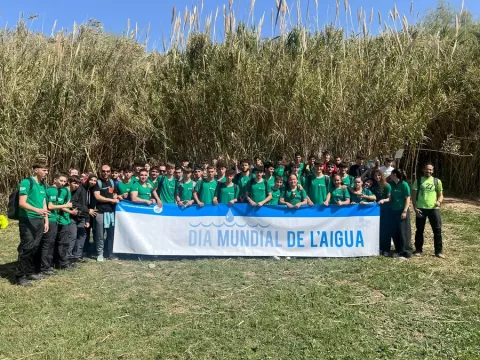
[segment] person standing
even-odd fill
[[[213,204],[213,200],[216,194],[217,181],[215,179],[215,168],[212,166],[207,166],[207,178],[200,181],[196,184],[193,194],[194,199],[199,206],[202,207],[206,204]]]
[[[325,203],[328,207],[328,204],[337,205],[341,206],[350,204],[350,196],[349,191],[342,182],[342,178],[340,174],[333,176],[331,189],[327,195]]]
[[[362,153],[358,153],[356,156],[356,163],[350,167],[349,171],[348,172],[349,175],[355,178],[363,175],[368,169],[366,165],[364,163],[365,157]]]
[[[141,169],[139,172],[139,180],[133,186],[131,190],[131,201],[137,203],[145,204],[149,206],[158,202],[161,202],[157,195],[152,184],[148,180],[149,172],[145,169]]]
[[[28,287],[33,285],[28,280],[40,280],[44,278],[40,275],[35,273],[35,259],[43,234],[49,232],[49,222],[48,218],[49,212],[47,208],[46,197],[46,189],[43,181],[49,172],[46,163],[39,162],[32,165],[34,176],[22,180],[19,185],[19,213],[19,223],[20,243],[18,247],[18,257],[15,275],[16,285]]]
[[[194,183],[192,179],[192,169],[189,167],[184,167],[184,173],[183,180],[177,183],[175,191],[176,201],[178,205],[185,208],[193,205],[194,201],[193,197]]]
[[[248,160],[247,159],[243,159],[240,163],[240,170],[241,170],[235,177],[233,181],[239,188],[239,202],[246,202],[246,192],[248,188],[250,182],[252,178],[250,170],[250,164]]]
[[[156,191],[162,204],[175,204],[175,193],[176,185],[177,181],[175,177],[175,165],[171,163],[167,163],[166,166],[167,175],[162,178],[159,182]],[[160,203],[159,206],[163,206]]]
[[[251,206],[256,207],[260,207],[269,202],[272,198],[268,185],[268,184],[263,177],[264,173],[264,167],[256,167],[254,170],[255,175],[255,179],[251,180],[249,184],[248,188],[245,194],[248,202]]]
[[[414,255],[420,257],[423,251],[424,239],[424,231],[427,217],[429,221],[434,235],[434,248],[436,257],[444,259],[443,251],[442,230],[442,221],[440,212],[440,208],[443,201],[443,188],[441,180],[433,177],[434,167],[432,163],[427,163],[424,167],[424,176],[420,177],[413,183],[412,196],[412,201],[416,216],[415,250]]]
[[[239,189],[237,185],[232,182],[236,174],[235,170],[232,169],[227,171],[226,177],[226,181],[222,183],[218,183],[216,190],[215,196],[213,199],[213,204],[218,205],[219,203],[223,204],[227,204],[231,206],[237,202],[239,194]]]
[[[97,214],[95,218],[95,228],[94,232],[97,251],[97,262],[104,262],[104,253],[107,258],[112,257],[113,250],[114,232],[115,218],[114,220],[115,205],[119,203],[119,199],[117,197],[115,186],[113,181],[110,177],[111,171],[110,166],[104,164],[101,168],[101,174],[93,191],[96,202],[96,206]],[[108,244],[105,250],[105,242]]]
[[[391,157],[387,157],[385,160],[384,165],[380,167],[380,171],[384,174],[385,178],[388,178],[393,170],[394,169],[393,165],[394,159]]]
[[[291,173],[288,178],[288,185],[283,196],[280,197],[279,202],[280,205],[286,205],[289,209],[298,208],[302,206],[307,204],[308,198],[306,193],[304,189],[299,186],[298,181],[298,177],[295,173]]]
[[[384,256],[389,256],[391,247],[391,217],[391,208],[390,203],[382,201],[389,198],[391,191],[391,185],[387,183],[385,177],[381,171],[378,169],[373,172],[373,180],[374,184],[371,190],[375,194],[377,202],[380,204],[380,253]]]
[[[327,200],[327,196],[330,189],[330,178],[323,174],[323,165],[320,161],[316,161],[312,170],[316,171],[314,175],[310,175],[306,178],[305,185],[305,189],[307,193],[308,197],[308,203],[310,206],[317,205],[323,205],[328,204]]]

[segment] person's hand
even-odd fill
[[[263,201],[256,204],[257,207],[262,207],[263,206],[265,202]]]
[[[442,206],[441,205],[441,202],[440,201],[436,201],[435,205],[438,207]]]
[[[75,209],[71,211],[71,215],[76,216],[77,216],[79,212],[78,209]]]
[[[88,222],[85,223],[85,228],[88,229],[90,227],[90,223]]]
[[[147,205],[149,206],[153,204],[153,200],[148,200]]]
[[[383,205],[385,202],[385,200],[383,199],[381,200],[379,200],[378,203],[379,205]]]
[[[233,206],[235,204],[235,200],[230,200],[232,201],[229,201],[228,205],[231,206]]]
[[[401,220],[405,220],[407,216],[407,212],[405,211],[403,212],[402,212],[401,216]]]
[[[46,216],[48,216],[50,213],[51,212],[45,209],[43,209],[37,208],[35,212],[39,215],[43,217]]]
[[[49,222],[47,221],[45,221],[44,226],[44,233],[48,233],[49,229]]]
[[[423,215],[421,210],[417,208],[414,208],[415,212],[418,217],[421,217]]]
[[[218,199],[216,198],[213,199],[213,203],[216,207],[218,204]]]
[[[97,214],[97,210],[93,209],[89,209],[89,215],[95,217]]]
[[[161,208],[163,207],[163,204],[161,200],[157,205],[160,209]]]
[[[199,202],[198,204],[200,207],[204,207],[205,204],[203,202]]]
[[[195,201],[191,200],[185,203],[187,204],[183,205],[186,207],[190,207],[194,202]]]
[[[354,205],[356,204],[356,202],[352,202],[349,204]]]
[[[72,208],[73,204],[72,206],[72,202],[67,202],[69,203],[65,204],[65,207],[68,208]]]
[[[314,203],[309,199],[308,198],[307,203],[309,206],[314,206]]]
[[[329,206],[329,202],[327,201],[326,201],[322,204],[325,206]]]
[[[292,209],[294,206],[291,204],[287,202],[286,205],[288,208]]]
[[[302,203],[299,203],[295,205],[295,208],[299,209],[302,205],[300,204]]]
[[[254,207],[257,205],[255,202],[249,199],[248,201],[251,206]]]
[[[117,198],[113,198],[115,199],[111,199],[111,203],[116,204],[118,204],[120,200]]]

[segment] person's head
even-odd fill
[[[240,163],[240,169],[243,173],[247,173],[248,172],[250,168],[250,164],[248,160],[247,159],[243,159]]]
[[[209,181],[210,179],[210,181],[214,179],[215,175],[215,167],[213,166],[208,166],[207,169],[207,177]]]
[[[219,160],[216,165],[217,167],[217,175],[221,178],[223,178],[226,174],[227,167],[225,162],[221,160]]]
[[[109,165],[102,165],[101,170],[101,178],[106,180],[110,178],[111,174],[111,169]]]
[[[282,187],[283,185],[283,181],[284,181],[282,176],[276,176],[275,179],[275,187],[278,188]]]
[[[145,184],[146,183],[148,179],[149,173],[145,168],[143,168],[139,170],[139,181],[141,184]]]
[[[132,178],[133,174],[133,168],[131,166],[127,166],[123,168],[124,175],[124,179],[128,181],[127,182]]]
[[[379,184],[381,186],[385,186],[386,184],[386,180],[384,175],[383,172],[378,169],[376,169],[373,173],[372,177],[375,184]]]
[[[385,157],[385,161],[384,163],[385,167],[389,168],[392,167],[394,160],[392,157],[387,157],[386,159]]]
[[[284,160],[283,156],[279,155],[276,156],[275,165],[277,165],[281,164]]]
[[[298,183],[298,177],[296,173],[289,174],[288,181],[290,188],[291,189],[296,187]]]
[[[144,165],[144,169],[148,172],[150,172],[151,169],[151,165],[147,163]]]
[[[269,177],[272,176],[275,170],[275,169],[272,162],[266,162],[264,165],[264,174]]]
[[[83,172],[80,176],[80,180],[83,182],[88,176],[88,174],[84,173]]]
[[[335,170],[335,164],[331,162],[327,162],[326,166],[327,174],[331,176],[332,175],[334,174]]]
[[[295,154],[295,161],[298,165],[299,164],[302,162],[302,155],[298,152],[296,153]]]
[[[55,186],[58,188],[64,187],[66,185],[67,181],[67,176],[63,174],[57,174],[56,176],[55,174],[54,180]]]
[[[226,181],[229,185],[232,181],[233,183],[233,180],[236,174],[236,171],[232,169],[231,169],[227,171],[226,176]]]
[[[424,175],[425,177],[429,177],[433,176],[434,171],[434,167],[432,163],[431,162],[427,162],[424,166],[423,171],[424,171]]]
[[[116,170],[113,170],[112,174],[112,178],[114,181],[118,180],[118,179],[120,175],[120,171],[118,169],[114,169]]]
[[[405,172],[403,170],[399,169],[393,169],[391,173],[390,178],[393,182],[398,183],[402,181],[407,181],[407,177]]]
[[[373,187],[373,183],[374,183],[372,179],[367,179],[364,184],[365,188],[370,189]]]
[[[180,166],[176,166],[175,169],[175,173],[174,171],[175,177],[178,181],[181,180],[181,179],[183,175],[183,171],[181,167]]]
[[[323,164],[319,161],[315,161],[314,165],[316,173],[318,174],[316,175],[320,175],[323,174]]]
[[[362,177],[360,176],[356,177],[355,176],[354,183],[354,188],[357,190],[361,190],[363,186],[363,184]]]
[[[342,179],[341,175],[338,174],[333,177],[334,184],[336,188],[340,188],[342,185]]]
[[[338,165],[339,173],[343,178],[347,173],[348,167],[349,166],[345,163],[341,163]]]
[[[160,171],[159,173],[159,168],[157,166],[153,166],[155,167],[152,167],[150,171],[150,175],[153,180],[156,180],[158,178]]]
[[[204,159],[202,163],[204,171],[205,169],[206,171],[209,165],[209,160],[205,159]]]
[[[298,174],[298,173],[300,169],[300,164],[296,162],[291,164],[291,173],[294,174]]]
[[[90,174],[89,176],[88,174],[87,182],[88,188],[92,188],[96,186],[98,179],[96,175],[94,174]]]
[[[357,153],[356,158],[356,164],[358,165],[362,165],[365,159],[365,155],[364,157],[363,153]]]
[[[262,161],[260,157],[259,156],[255,156],[254,159],[254,166],[262,166]]]
[[[188,159],[184,159],[182,162],[182,166],[183,168],[187,168],[190,167],[189,161]]]
[[[254,171],[256,178],[257,181],[261,181],[263,177],[264,173],[264,168],[260,166],[256,166],[258,167],[255,167]]]
[[[343,160],[341,156],[337,155],[336,157],[335,155],[334,162],[337,167],[340,167],[338,166],[342,163],[342,159]]]
[[[138,160],[134,162],[134,167],[133,165],[135,173],[135,174],[139,174],[139,172],[143,167],[142,162]]]
[[[79,176],[79,170],[74,168],[70,168],[72,169],[69,169],[68,175],[69,177],[72,176]]]
[[[68,184],[70,188],[70,191],[76,191],[78,188],[81,182],[80,183],[80,178],[77,176],[70,176],[68,179]]]
[[[166,166],[163,164],[158,166],[160,176],[161,175],[166,175],[167,171],[166,170]]]
[[[173,176],[175,172],[175,165],[172,163],[167,163],[166,166],[166,171],[168,176]]]
[[[47,162],[40,161],[36,161],[32,166],[34,174],[37,178],[41,181],[46,178],[46,177],[48,174],[48,167],[46,163]]]
[[[192,176],[192,169],[190,167],[186,167],[183,169],[184,179],[185,180],[190,180]]]
[[[310,166],[314,166],[316,161],[316,156],[314,155],[310,155],[308,158],[308,163]]]
[[[323,151],[322,155],[324,162],[328,163],[330,161],[331,155],[329,151]]]
[[[197,180],[201,179],[203,176],[203,171],[202,167],[197,165],[195,168],[194,173],[194,178]]]

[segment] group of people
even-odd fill
[[[18,195],[20,241],[16,278],[17,285],[32,286],[30,280],[39,280],[46,276],[56,275],[57,269],[73,271],[77,263],[84,262],[87,239],[93,233],[94,253],[98,262],[113,258],[113,247],[116,203],[125,200],[147,205],[177,204],[182,207],[225,204],[232,205],[238,202],[248,203],[252,206],[283,205],[292,208],[319,205],[323,206],[376,203],[380,204],[380,253],[385,256],[390,256],[392,239],[394,244],[393,256],[405,258],[412,256],[410,217],[410,202],[416,214],[415,255],[420,256],[423,250],[425,224],[428,217],[434,233],[435,256],[443,258],[440,207],[443,200],[442,182],[433,176],[434,167],[431,163],[424,164],[423,174],[410,185],[404,172],[394,167],[392,158],[386,158],[383,167],[377,161],[373,167],[367,167],[363,154],[357,154],[355,163],[349,166],[338,155],[332,162],[328,152],[324,152],[321,161],[310,155],[306,164],[298,152],[291,163],[281,157],[264,163],[257,156],[252,163],[246,159],[229,165],[222,159],[195,165],[186,160],[178,164],[169,163],[153,166],[137,162],[132,166],[112,170],[110,166],[104,164],[97,175],[93,172],[80,174],[77,169],[70,169],[68,174],[55,174],[53,184],[46,185],[48,169],[44,163],[33,164],[33,176],[25,179],[19,184]]]

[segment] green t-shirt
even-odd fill
[[[176,187],[176,191],[175,189],[176,196],[179,196],[181,201],[185,203],[192,200],[193,198],[193,186],[194,182],[191,180],[188,182],[177,182]]]
[[[395,185],[394,181],[390,182],[391,190],[391,206],[392,210],[403,210],[405,206],[406,197],[410,196],[410,187],[407,182],[403,181],[402,181]]]
[[[418,199],[416,203],[416,207],[420,209],[433,209],[437,208],[436,203],[438,196],[435,187],[434,181],[434,177],[432,176],[427,178],[425,177],[421,177],[420,184],[420,189],[418,189],[418,179],[413,184],[413,190],[418,191]],[[442,181],[438,179],[438,195],[443,191]]]
[[[133,180],[133,176],[128,183],[124,183],[123,181],[119,181],[117,186],[118,190],[118,195],[128,194],[132,191],[133,185],[137,183]]]
[[[224,178],[218,179],[218,175],[216,178],[216,179],[218,183],[225,183],[226,181],[227,176],[226,178],[226,176],[222,177]]]
[[[70,188],[64,187],[59,190],[57,199],[58,205],[62,205],[66,204],[71,201],[71,193],[69,189]],[[59,209],[58,218],[58,224],[61,225],[68,225],[71,223],[70,214],[64,211],[60,210]]]
[[[213,199],[215,196],[216,189],[217,185],[217,181],[214,179],[210,181],[205,180],[197,182],[195,189],[195,193],[196,192],[200,202],[201,202],[205,204],[211,204],[213,203]]]
[[[245,176],[241,173],[240,173],[236,175],[233,181],[234,183],[238,185],[239,189],[239,198],[242,198],[245,194],[248,189],[249,181],[250,183],[251,179],[250,175],[245,175]]]
[[[330,199],[330,204],[337,204],[339,200],[340,201],[345,201],[350,198],[349,190],[342,187],[340,188],[336,188],[330,191],[331,196]]]
[[[130,192],[138,192],[137,196],[141,199],[146,200],[150,200],[152,196],[152,192],[154,189],[153,185],[147,181],[147,183],[143,186],[138,182],[134,184],[133,185]]]
[[[19,195],[27,195],[27,204],[28,204],[36,208],[43,209],[46,199],[46,190],[45,185],[36,181],[34,177],[31,177],[32,183],[27,179],[22,180],[19,186]],[[32,211],[19,208],[19,218],[43,218],[42,216]]]
[[[351,202],[353,202],[357,204],[362,203],[370,203],[374,201],[366,199],[361,199],[360,197],[355,194],[351,193],[350,196]],[[362,190],[362,194],[366,196],[372,196],[373,194],[371,190],[367,188],[363,188]]]
[[[274,176],[278,176],[283,177],[285,176],[285,168],[282,166],[277,166],[274,171]]]
[[[160,178],[160,176],[159,176],[154,180],[151,178],[148,179],[148,183],[150,183],[153,187],[155,190],[158,186],[158,182]]]
[[[285,191],[284,187],[283,186],[277,189],[276,190],[275,186],[270,189],[270,193],[272,194],[272,198],[270,202],[269,201],[269,205],[279,205],[279,201],[282,196],[284,195]]]
[[[58,205],[58,199],[57,201],[58,195],[58,189],[54,186],[48,188],[46,192],[47,196],[47,207],[49,202],[53,203],[53,205]],[[58,210],[53,210],[52,212],[51,210],[48,218],[49,222],[55,222],[55,224],[58,220]]]
[[[161,181],[159,179],[159,184],[161,183],[161,188],[158,195],[159,195],[160,199],[163,203],[170,204],[174,204],[175,202],[175,195],[176,181],[174,177],[170,180],[166,177]]]
[[[304,189],[300,190],[298,187],[296,190],[287,189],[285,192],[284,196],[284,200],[292,205],[296,205],[301,202],[302,202],[306,199],[307,195]]]
[[[249,196],[251,200],[252,200],[256,203],[260,202],[264,200],[268,197],[269,190],[268,189],[268,185],[266,181],[262,179],[262,181],[258,182],[254,180],[250,181],[248,189]]]
[[[216,195],[218,202],[223,204],[227,204],[231,201],[238,198],[239,194],[239,189],[238,185],[232,183],[230,186],[227,186],[226,183],[219,183],[216,189]]]
[[[375,194],[377,202],[380,200],[383,200],[388,198],[391,192],[391,188],[390,184],[386,183],[388,184],[382,189],[378,184],[375,184],[372,188],[372,192]]]
[[[265,178],[266,183],[267,182],[269,192],[275,185],[275,176],[272,176],[268,179]]]
[[[342,185],[349,187],[353,187],[354,185],[354,177],[349,175],[346,175],[346,176],[342,178]]]
[[[316,205],[323,204],[326,200],[328,192],[329,182],[329,177],[325,175],[320,176],[322,177],[307,177],[306,183],[305,187],[308,195],[311,201]]]

